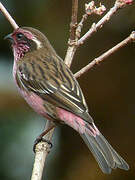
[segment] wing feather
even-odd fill
[[[56,106],[67,110],[74,113],[79,116],[83,118],[84,120],[89,121],[90,117],[88,113],[88,109],[82,92],[78,83],[74,77],[72,73],[62,60],[51,59],[51,60],[46,59],[46,61],[38,61],[38,63],[32,59],[24,62],[19,63],[18,66],[18,70],[16,76],[18,83],[18,85],[22,87],[26,90],[34,92],[44,99]]]

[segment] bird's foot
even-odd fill
[[[53,143],[52,145],[51,141],[48,140],[43,138],[44,137],[37,137],[35,141],[34,140],[33,150],[35,154],[36,150],[36,147],[38,143],[43,142],[47,143],[49,145],[49,149],[51,149],[53,147]]]

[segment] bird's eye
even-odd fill
[[[19,41],[21,39],[25,36],[21,33],[17,33],[16,36]]]

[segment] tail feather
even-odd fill
[[[117,165],[117,167],[121,169],[128,170],[129,168],[129,166],[126,162],[113,148],[107,141],[101,133],[102,139],[104,139],[104,142],[105,140],[108,146],[108,148],[109,146],[112,153],[113,151],[113,154],[114,160]]]
[[[99,131],[99,134],[95,136],[93,136],[86,130],[84,134],[81,134],[81,136],[94,156],[103,172],[108,174],[111,173],[111,170],[117,168],[117,167],[121,169],[128,170],[129,168],[128,164],[125,161],[121,156],[117,154],[117,153],[107,141],[101,133]]]
[[[87,145],[90,150],[94,156],[98,163],[100,168],[101,168],[103,172],[108,174],[111,173],[111,169],[108,165],[107,161],[104,155],[100,149],[98,145],[99,144],[93,143],[93,140],[89,140],[89,135],[87,134],[81,134],[81,136]]]

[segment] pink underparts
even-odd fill
[[[32,93],[26,93],[28,92],[19,89],[19,92],[20,90],[22,95],[26,101],[35,111],[36,112],[41,115],[45,117],[47,117],[47,112],[46,114],[45,109],[43,105],[44,101],[41,99],[43,98],[41,98],[37,95],[36,94],[31,92]]]
[[[92,125],[85,121],[83,119],[76,115],[70,112],[60,108],[56,108],[57,110],[58,115],[61,120],[65,122],[65,124],[69,125],[71,127],[77,131],[81,134],[85,133],[86,132],[91,135],[95,137],[97,135],[99,135],[99,131],[95,125],[94,124],[93,122]]]

